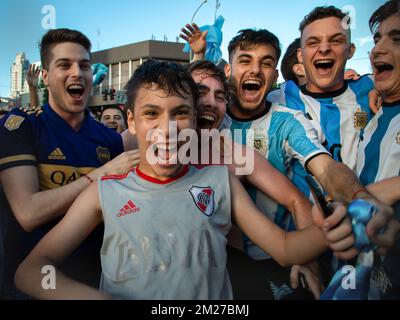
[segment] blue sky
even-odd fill
[[[0,0],[1,6],[0,33],[0,96],[8,96],[10,88],[10,67],[17,53],[24,52],[31,62],[39,61],[38,43],[41,37],[46,31],[42,26],[42,20],[46,17],[42,12],[43,6],[50,5],[55,9],[56,27],[65,27],[80,30],[89,37],[92,42],[94,51],[150,39],[154,35],[157,40],[163,40],[165,35],[169,41],[175,41],[183,25],[191,20],[193,14],[202,1],[198,0],[122,0],[103,1],[85,0],[56,1],[52,0]],[[218,11],[225,19],[223,28],[224,38],[222,46],[223,57],[227,58],[227,44],[237,31],[244,28],[265,28],[279,36],[284,53],[288,44],[299,35],[298,26],[303,17],[317,5],[334,5],[340,8],[347,6],[354,8],[355,17],[352,38],[357,47],[356,54],[347,66],[354,68],[360,73],[370,73],[368,54],[373,45],[368,26],[368,20],[373,11],[383,4],[386,0],[289,0],[285,1],[269,0],[220,0],[221,5]],[[199,26],[213,23],[216,0],[208,0],[197,13],[195,20]]]

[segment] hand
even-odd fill
[[[318,262],[314,261],[310,263],[302,266],[298,265],[293,265],[291,270],[290,277],[291,285],[293,289],[297,289],[299,282],[299,275],[300,273],[304,275],[308,288],[312,293],[315,299],[319,299],[321,293],[324,289],[323,282],[322,284],[321,278]]]
[[[26,80],[29,86],[35,88],[37,88],[39,75],[40,73],[40,67],[30,63],[29,68],[26,76]]]
[[[379,94],[375,89],[372,89],[369,93],[368,95],[369,99],[369,108],[375,113],[377,113],[380,108],[381,108],[382,102],[381,96]]]
[[[351,69],[347,69],[345,72],[344,77],[345,80],[357,80],[361,77],[355,70]]]
[[[324,235],[328,245],[334,252],[337,257],[343,260],[350,260],[358,254],[358,250],[354,248],[355,238],[352,230],[352,226],[350,218],[347,214],[347,209],[342,203],[334,203],[335,208],[333,213],[326,219],[318,207],[314,205],[312,211],[313,220],[316,226],[319,227]]]
[[[107,175],[120,175],[128,173],[130,170],[140,162],[140,157],[139,150],[133,150],[124,152],[101,167],[94,170],[90,173],[90,177],[92,181]]]
[[[206,38],[208,31],[204,31],[203,33],[195,23],[190,24],[186,24],[184,28],[181,29],[182,33],[184,33],[179,35],[182,39],[188,42],[190,46],[193,53],[196,54],[204,54],[206,50],[207,43]]]
[[[394,218],[394,210],[390,207],[386,205],[374,203],[378,210],[376,214],[372,218],[369,222],[366,227],[366,231],[367,235],[374,244],[378,246],[377,253],[382,256],[386,255],[390,248],[394,245],[395,241],[399,238],[400,234],[400,225],[399,221]],[[380,230],[383,230],[383,233],[379,233]]]

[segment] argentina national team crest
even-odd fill
[[[354,118],[353,122],[354,124],[354,128],[359,129],[363,129],[366,125],[368,121],[368,116],[367,112],[363,111],[358,108],[356,112],[354,114]]]
[[[205,215],[210,217],[214,212],[214,190],[210,187],[202,187],[192,186],[189,191],[196,205],[200,210]]]

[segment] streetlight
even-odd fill
[[[208,0],[203,0],[202,2],[196,10],[193,15],[191,21],[191,23],[193,23],[195,16],[200,9]]]

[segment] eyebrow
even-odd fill
[[[161,110],[162,108],[160,106],[151,104],[147,104],[142,107],[145,109],[152,109]],[[185,104],[181,104],[183,105],[180,105],[173,107],[173,110],[186,109],[192,109],[192,106]]]
[[[56,60],[55,63],[64,62],[70,62],[71,60],[67,58],[60,58]],[[80,62],[90,63],[90,60],[88,59],[83,59],[78,62],[82,63]]]
[[[265,56],[260,60],[264,60],[269,59],[275,61],[276,61],[275,57],[274,57],[271,55],[267,55]],[[247,58],[252,59],[253,57],[251,55],[243,53],[244,54],[239,55],[238,59],[239,58]]]

